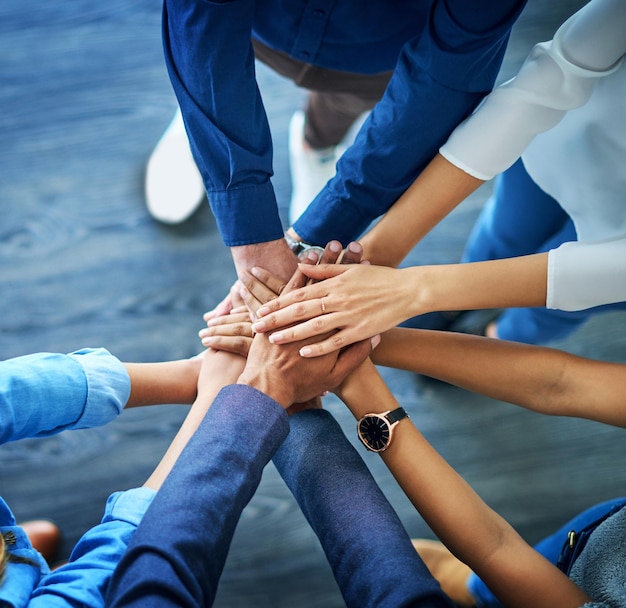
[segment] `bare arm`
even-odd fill
[[[143,486],[158,490],[176,462],[179,456],[189,440],[194,434],[216,396],[224,386],[235,383],[245,364],[245,360],[241,357],[230,353],[207,350],[201,360],[202,366],[197,383],[197,396],[188,414],[165,454],[153,472]]]
[[[438,153],[406,192],[400,197],[383,217],[360,241],[364,248],[364,258],[377,265],[396,267],[422,238],[468,196],[484,183],[455,166]]]
[[[525,608],[529,606],[551,608],[555,606],[578,608],[589,600],[585,593],[556,568],[530,547],[504,519],[486,505],[472,489],[429,444],[408,418],[397,424],[392,445],[380,455],[408,497],[435,533],[453,553],[481,577],[503,604],[510,608]],[[373,364],[368,360],[350,376],[341,389],[340,396],[357,419],[371,411],[369,404],[376,403],[378,412],[397,409],[398,403],[382,380]]]
[[[271,340],[282,344],[337,330],[330,338],[311,344],[302,356],[317,356],[388,330],[411,317],[431,311],[461,310],[537,306],[545,306],[546,296],[548,253],[484,262],[434,266],[419,266],[401,269],[363,265],[348,266],[326,265],[301,267],[302,273],[319,282],[280,296],[257,311],[258,321],[253,325],[256,332],[274,332]]]
[[[126,408],[160,404],[192,404],[196,397],[198,377],[202,361],[196,358],[173,361],[152,363],[123,363],[131,379],[131,391]]]
[[[553,349],[454,333],[396,328],[383,335],[382,341],[371,357],[376,364],[403,369],[431,376],[496,399],[509,402],[540,413],[585,418],[617,426],[626,427],[626,365],[591,360]]]

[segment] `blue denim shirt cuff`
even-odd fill
[[[85,428],[90,428],[103,425],[115,419],[122,411],[127,402],[130,395],[130,380],[127,370],[121,362],[104,348],[97,349],[82,349],[71,354],[72,358],[80,364],[84,371],[87,383],[87,396],[83,412],[72,428],[76,429]]]
[[[139,525],[140,522],[156,494],[155,490],[146,487],[142,487],[114,493],[108,498],[102,522],[105,523],[109,521],[124,521],[135,526]]]

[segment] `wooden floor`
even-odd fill
[[[191,356],[197,352],[201,314],[219,302],[235,276],[207,205],[183,225],[169,228],[151,221],[143,202],[145,162],[176,107],[164,67],[160,45],[160,4],[155,0],[52,3],[41,0],[3,0],[0,4],[0,358],[7,358],[37,351],[69,351],[85,346],[105,346],[124,360],[149,361]],[[626,444],[623,431],[590,422],[542,417],[403,372],[384,370],[385,377],[422,431],[487,501],[532,542],[581,509],[603,499],[626,494]],[[98,521],[108,493],[141,484],[162,454],[187,411],[180,405],[127,412],[107,428],[69,433],[46,440],[28,440],[0,448],[0,493],[12,505],[18,518],[48,517],[59,523],[65,535],[64,556],[86,529]],[[342,600],[316,540],[271,464],[258,492],[243,515],[222,580],[217,607],[341,607]],[[258,74],[276,142],[275,184],[283,215],[290,191],[286,149],[288,117],[301,105],[302,92],[260,66]],[[582,4],[582,0],[531,0],[511,42],[502,76],[511,76],[533,43],[548,38],[562,18]],[[456,261],[473,220],[488,192],[487,187],[465,203],[424,241],[410,259],[427,263]],[[587,356],[626,362],[626,327],[623,313],[598,317],[558,347]],[[412,535],[432,536],[375,455],[363,454]],[[353,419],[332,397],[326,402],[354,441]]]

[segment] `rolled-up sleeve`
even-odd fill
[[[75,546],[68,563],[43,577],[34,591],[29,604],[29,608],[67,608],[77,606],[88,608],[104,608],[105,598],[114,571],[125,551],[136,529],[156,494],[154,490],[147,488],[136,488],[123,492],[116,492],[108,498],[102,522],[85,533]]]
[[[130,394],[130,379],[124,365],[105,349],[84,349],[71,354],[39,353],[15,358],[0,362],[0,443],[31,437],[43,437],[58,433],[64,430],[86,428],[106,424],[115,418],[123,409]]]

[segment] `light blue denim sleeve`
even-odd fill
[[[11,562],[7,563],[5,575],[0,585],[0,605],[4,608],[22,608],[27,606],[31,593],[41,577],[47,574],[50,570],[44,559],[32,546],[24,530],[16,524],[15,517],[5,501],[0,497],[0,532],[4,537],[7,550],[13,555],[31,560],[33,564]]]
[[[0,443],[31,437],[43,437],[70,429],[87,428],[105,424],[115,418],[122,410],[130,395],[130,381],[127,371],[120,361],[103,348],[97,349],[84,349],[71,354],[39,353],[15,358],[0,362]]]
[[[112,575],[145,512],[157,492],[144,487],[112,494],[108,499],[102,522],[84,534],[75,547],[67,564],[43,577],[34,591],[28,606],[32,608],[104,608],[105,598]]]

